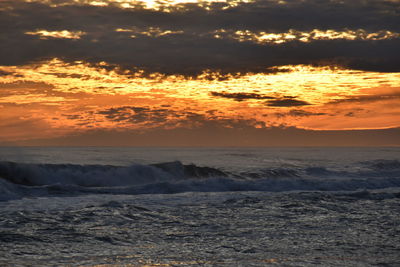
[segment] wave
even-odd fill
[[[0,200],[15,199],[28,196],[63,195],[72,194],[165,194],[190,192],[258,191],[275,192],[294,191],[351,191],[400,187],[400,162],[396,160],[379,160],[367,162],[359,162],[363,169],[356,169],[352,172],[340,170],[333,170],[320,166],[306,167],[302,169],[278,168],[274,169],[268,168],[250,172],[232,173],[210,167],[200,167],[193,164],[185,165],[178,161],[173,162],[145,165],[119,166],[101,165],[47,164],[33,164],[9,162],[0,162]]]
[[[365,161],[361,162],[361,164],[365,165],[367,168],[378,171],[400,171],[400,161],[396,160],[391,160],[379,159],[381,160]]]
[[[173,162],[163,163],[148,165],[117,166],[105,165],[86,165],[64,164],[34,164],[7,162],[0,162],[0,177],[7,180],[12,183],[29,186],[48,185],[54,184],[77,185],[87,187],[119,186],[145,184],[164,181],[170,181],[194,178],[221,177],[227,176],[227,174],[217,169],[209,167],[199,167],[195,165],[184,165],[178,161]]]

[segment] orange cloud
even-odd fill
[[[350,70],[336,67],[319,67],[304,65],[278,67],[263,73],[243,73],[223,75],[219,73],[206,71],[197,77],[186,77],[178,75],[146,74],[142,71],[124,71],[116,69],[104,62],[95,66],[81,61],[67,63],[57,59],[44,62],[21,66],[2,66],[0,80],[0,111],[1,127],[0,140],[28,139],[37,136],[47,137],[61,135],[68,135],[95,129],[100,130],[135,130],[146,131],[152,129],[194,128],[213,123],[226,127],[248,127],[252,128],[289,127],[317,130],[378,129],[400,126],[399,119],[400,73],[382,73]]]

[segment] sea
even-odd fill
[[[97,147],[0,147],[0,266],[400,266],[400,147],[327,147],[217,148]]]

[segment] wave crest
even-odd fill
[[[108,165],[85,165],[63,164],[34,164],[7,162],[0,162],[0,177],[7,180],[12,183],[29,186],[60,184],[69,184],[87,187],[96,187],[119,186],[146,184],[165,181],[173,181],[192,178],[221,177],[227,176],[227,174],[217,169],[209,167],[199,167],[195,165],[184,165],[178,161],[173,162],[163,163],[149,165],[114,166]]]
[[[86,194],[166,194],[188,192],[256,191],[274,192],[295,191],[348,191],[382,189],[400,187],[400,161],[377,160],[379,161],[362,162],[364,169],[356,169],[352,172],[333,170],[320,166],[308,167],[301,169],[280,168],[276,169],[261,169],[256,172],[230,173],[211,167],[200,167],[193,164],[185,165],[178,161],[148,165],[117,166],[103,165],[44,164],[34,164],[7,162],[0,162],[0,186],[0,200],[14,199],[29,196],[34,196]]]

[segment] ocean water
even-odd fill
[[[400,147],[368,148],[108,148],[92,147],[52,148],[30,148],[2,147],[0,151],[0,266],[270,266],[400,266]]]

